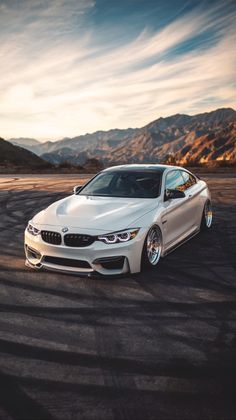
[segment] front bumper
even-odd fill
[[[96,272],[103,275],[121,275],[129,272],[136,273],[140,271],[141,267],[141,260],[143,243],[146,233],[141,228],[138,234],[134,239],[125,243],[110,244],[106,244],[100,241],[95,241],[92,245],[80,248],[65,246],[64,243],[60,245],[54,245],[44,242],[40,235],[34,236],[30,234],[26,229],[25,233],[25,244],[26,264],[32,268],[36,269],[40,269],[44,268],[49,270],[89,275]]]

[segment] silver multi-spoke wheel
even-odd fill
[[[213,215],[212,214],[212,205],[210,201],[208,200],[205,204],[204,206],[201,223],[201,230],[205,230],[210,228],[212,224]]]
[[[154,226],[149,230],[146,241],[146,253],[148,261],[151,266],[155,266],[158,262],[161,256],[162,243],[161,239],[161,235],[160,231],[158,227]]]
[[[207,228],[210,228],[212,223],[212,207],[210,201],[208,201],[205,205],[204,210],[205,224]]]

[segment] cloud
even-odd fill
[[[1,75],[0,86],[0,118],[1,136],[31,136],[44,138],[70,136],[92,131],[117,127],[141,126],[156,118],[179,112],[192,113],[204,111],[221,106],[235,106],[235,87],[234,80],[236,67],[234,49],[236,42],[236,35],[234,27],[235,15],[230,9],[227,13],[218,6],[205,11],[198,8],[166,25],[157,32],[152,32],[147,28],[135,39],[117,46],[109,44],[109,35],[104,45],[99,45],[93,27],[85,25],[86,13],[94,7],[94,2],[89,0],[68,2],[63,0],[35,1],[23,0],[20,14],[1,3],[2,16],[14,25],[14,31],[8,32],[5,25],[0,38]],[[193,41],[203,35],[203,41],[193,48],[185,50],[184,43]]]

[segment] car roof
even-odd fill
[[[167,170],[170,169],[178,169],[182,168],[177,166],[157,164],[125,164],[127,165],[123,165],[113,166],[105,169],[104,171],[138,171],[142,170],[143,171],[156,171],[162,173]]]

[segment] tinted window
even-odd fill
[[[96,189],[101,190],[108,188],[113,178],[113,174],[111,173],[107,173],[106,176],[102,176],[102,174],[96,177]],[[90,185],[90,189],[93,184],[93,181],[91,181]],[[85,188],[84,191],[86,188],[85,186]],[[95,182],[95,179],[94,180]]]
[[[192,186],[192,185],[196,184],[196,180],[195,177],[187,172],[183,171],[181,171],[184,181],[184,185],[183,186],[184,190],[186,190]]]
[[[140,172],[128,171],[124,171],[104,172],[98,175],[82,189],[79,195],[107,196],[112,197],[122,197],[145,198],[154,198],[160,195],[161,174],[157,171],[146,171]]]
[[[181,171],[177,170],[175,170],[168,173],[166,179],[166,184],[165,188],[168,189],[174,189],[178,190],[183,191],[184,187],[184,180],[181,174]]]

